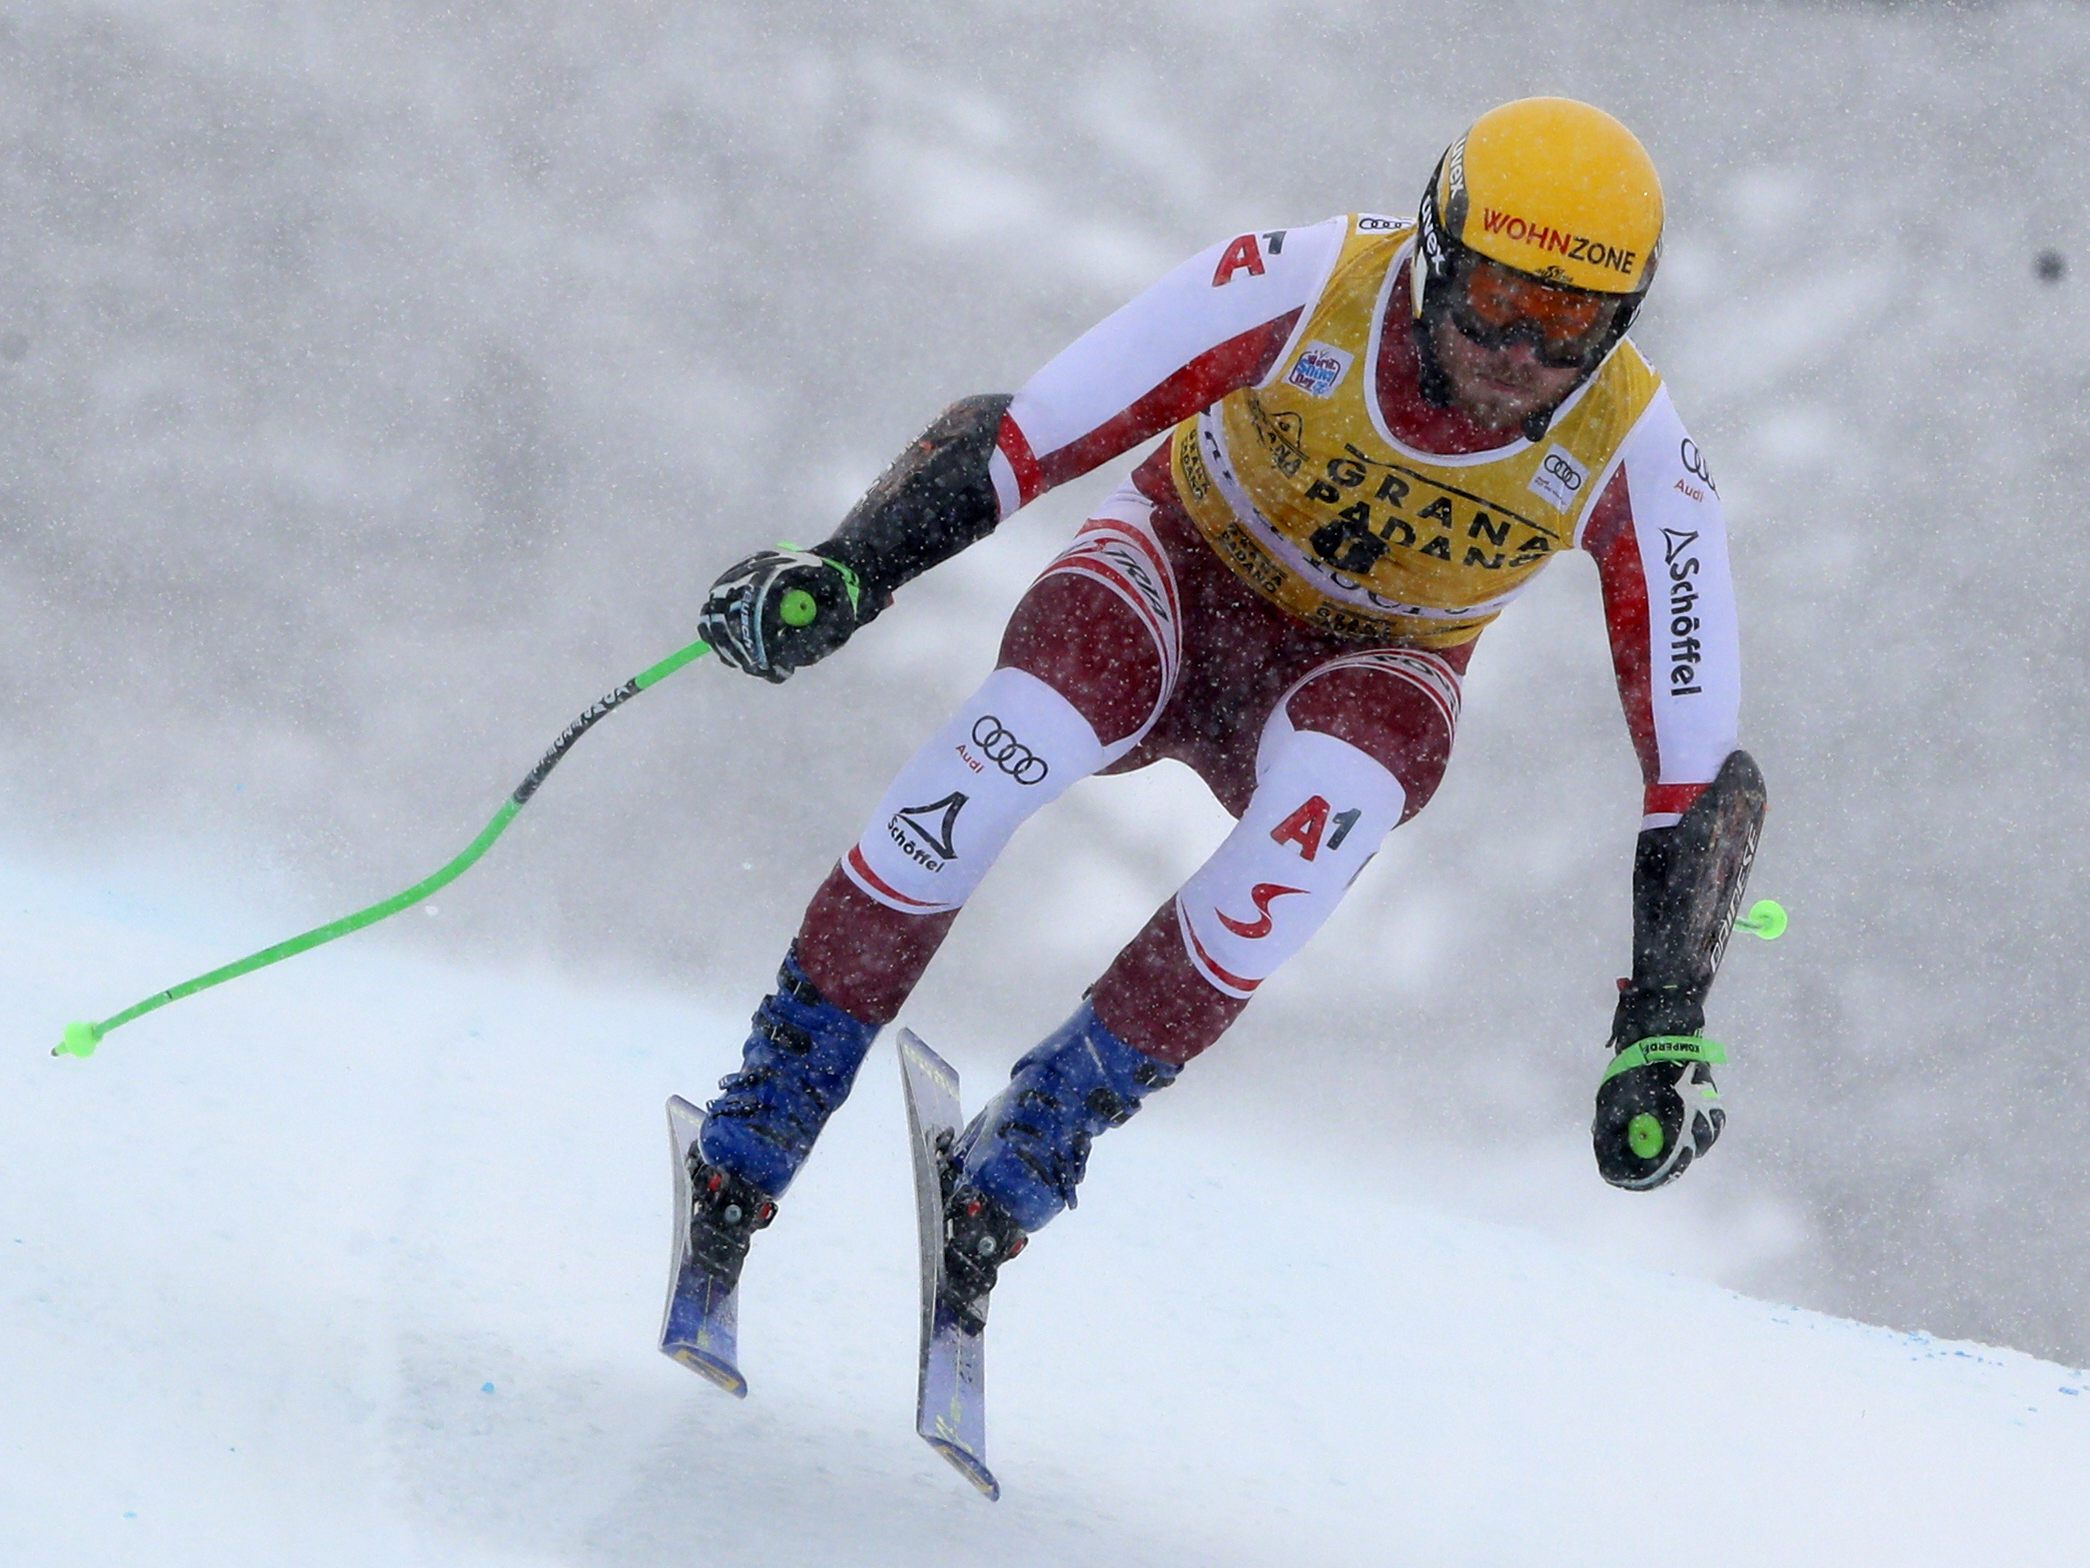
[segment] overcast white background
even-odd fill
[[[1788,939],[1732,951],[1709,1020],[1731,1047],[1729,1136],[1674,1192],[1615,1195],[1588,1168],[1585,1129],[1627,918],[1638,791],[1586,561],[1561,563],[1481,644],[1450,776],[1319,938],[1189,1076],[1168,1116],[1216,1162],[1315,1172],[1311,1202],[1341,1209],[1344,1170],[1473,1212],[1603,1236],[1752,1292],[2079,1361],[2090,1355],[2090,1156],[2083,1133],[2086,603],[2077,577],[2082,411],[2090,403],[2088,13],[2073,4],[1078,4],[15,4],[0,23],[0,846],[17,868],[172,913],[208,892],[229,957],[402,888],[461,848],[575,711],[686,640],[714,573],[757,544],[819,538],[894,452],[954,396],[1006,389],[1179,258],[1231,232],[1411,206],[1442,146],[1490,103],[1543,90],[1592,98],[1636,127],[1664,170],[1672,222],[1659,284],[1636,332],[1712,461],[1734,534],[1746,664],[1744,729],[1774,799],[1753,889],[1791,907]],[[684,1038],[658,1041],[657,1088],[699,1095],[723,1070],[809,894],[899,762],[990,665],[1001,619],[1123,465],[1058,492],[919,586],[844,655],[779,690],[699,666],[592,733],[490,858],[437,904],[357,941],[438,961],[525,965],[593,987],[704,999]],[[961,924],[908,1015],[979,1086],[1049,1027],[1226,826],[1194,780],[1176,768],[1082,788],[1024,835]],[[88,946],[53,956],[71,1014],[101,1016],[174,979]],[[199,1023],[169,1097],[235,1094],[242,1041]],[[551,1014],[528,1047],[586,1084],[605,1041]],[[91,1070],[114,1080],[176,1040],[162,1019],[114,1035]],[[17,1019],[11,1050],[41,1055],[65,1016]]]

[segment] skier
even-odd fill
[[[1719,497],[1706,461],[1627,333],[1657,267],[1664,209],[1655,167],[1637,138],[1603,111],[1563,98],[1528,98],[1487,112],[1441,157],[1414,220],[1366,214],[1231,236],[1185,263],[1060,353],[1015,395],[971,396],[946,409],[817,548],[758,551],[717,579],[700,628],[724,662],[774,682],[827,655],[891,605],[897,591],[1043,493],[1158,435],[1163,438],[1026,592],[1008,622],[995,671],[906,765],[816,895],[691,1156],[694,1244],[728,1280],[972,892],[1019,824],[1083,777],[1184,760],[1238,821],[1210,858],[1117,955],[1066,1021],[1023,1058],[952,1149],[944,1263],[975,1324],[1001,1264],[1075,1197],[1095,1137],[1124,1122],[1219,1037],[1265,980],[1316,931],[1387,834],[1427,805],[1447,764],[1475,638],[1550,561],[1574,545],[1595,556],[1618,686],[1646,785],[1634,874],[1635,974],[1620,986],[1594,1135],[1601,1174],[1629,1189],[1660,1185],[1710,1148],[1723,1122],[1706,1062],[1622,1053],[1651,1037],[1697,1034],[1714,964],[1671,962],[1720,876],[1703,824],[1755,771],[1737,747],[1737,630]]]

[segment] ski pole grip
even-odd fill
[[[1789,925],[1788,913],[1776,900],[1762,899],[1755,903],[1747,915],[1736,922],[1737,928],[1766,941],[1774,941],[1784,935]]]
[[[791,589],[785,593],[781,601],[780,613],[783,624],[793,627],[804,627],[813,624],[818,616],[817,602],[812,594],[802,589]]]

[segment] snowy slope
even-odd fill
[[[1359,1169],[1355,1153],[1285,1172],[1252,1169],[1183,1092],[1100,1146],[1081,1212],[1039,1238],[996,1303],[990,1452],[1008,1495],[989,1506],[912,1436],[912,1234],[897,1073],[886,1045],[757,1255],[745,1295],[744,1355],[754,1394],[737,1405],[654,1352],[669,1222],[663,1097],[701,1091],[726,1065],[748,1002],[582,990],[536,973],[449,970],[412,957],[411,929],[314,954],[121,1030],[86,1064],[45,1055],[66,1018],[114,1007],[280,934],[200,893],[19,871],[0,873],[0,975],[11,1005],[0,1079],[0,1563],[30,1565],[203,1564],[1332,1564],[2057,1565],[2090,1562],[2090,1379],[2024,1355],[1897,1333],[1751,1300],[1697,1281],[1611,1262],[1537,1232],[1450,1218],[1414,1170],[1450,1179],[1454,1160]]]

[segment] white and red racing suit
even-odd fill
[[[1428,803],[1449,760],[1464,674],[1479,632],[1556,553],[1578,546],[1596,559],[1619,693],[1644,776],[1643,827],[1674,824],[1737,745],[1738,630],[1720,504],[1708,467],[1656,375],[1625,339],[1533,438],[1482,426],[1425,398],[1407,288],[1411,231],[1405,221],[1355,213],[1304,228],[1237,235],[1190,259],[1060,353],[1015,394],[989,465],[1001,515],[1163,433],[1168,433],[1024,595],[1007,626],[996,671],[904,768],[807,910],[797,957],[821,992],[866,1022],[893,1017],[968,896],[1021,820],[1084,776],[1174,757],[1191,765],[1238,822],[1209,859],[1116,957],[1092,991],[1098,1015],[1127,1044],[1180,1063],[1212,1043],[1271,972],[1317,930],[1385,835]]]

